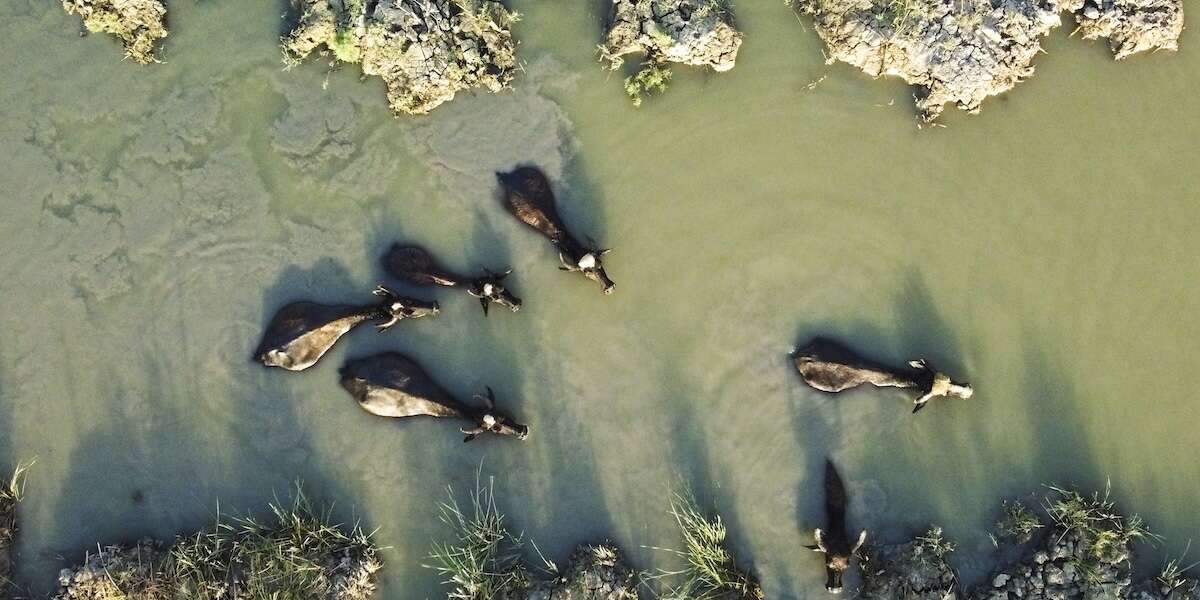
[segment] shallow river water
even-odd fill
[[[1199,406],[1190,373],[1200,358],[1200,207],[1195,186],[1200,166],[1200,38],[1187,30],[1180,52],[1112,62],[1105,45],[1053,34],[1032,78],[971,117],[948,111],[942,128],[917,130],[907,86],[824,63],[818,38],[779,1],[741,2],[735,8],[747,37],[735,71],[717,76],[679,68],[668,92],[634,109],[594,58],[601,17],[598,2],[521,0],[518,34],[525,68],[513,92],[463,96],[423,118],[392,119],[380,81],[317,61],[284,73],[277,44],[284,3],[174,0],[164,64],[138,68],[105,35],[78,36],[79,20],[43,0],[2,0],[0,18],[0,466],[34,458],[19,547],[20,576],[37,590],[48,591],[59,568],[96,545],[195,530],[221,512],[259,514],[298,479],[343,520],[360,519],[387,547],[382,599],[437,598],[438,576],[422,566],[431,541],[447,534],[435,517],[447,485],[466,493],[481,462],[512,525],[560,563],[576,543],[611,536],[639,567],[672,566],[656,547],[677,542],[667,509],[668,485],[684,480],[727,518],[737,555],[756,566],[772,598],[824,598],[820,557],[801,550],[821,516],[820,466],[828,455],[839,463],[852,495],[851,525],[870,527],[878,539],[898,539],[936,521],[962,543],[958,564],[970,573],[990,556],[986,532],[1003,497],[1026,495],[1053,481],[1098,489],[1110,478],[1116,499],[1168,538],[1149,561],[1179,552],[1200,530]],[[419,241],[455,268],[511,266],[525,309],[484,318],[468,296],[402,287],[404,292],[442,301],[443,314],[378,333],[357,330],[309,372],[268,371],[248,360],[267,318],[288,300],[358,302],[383,278],[378,257],[395,240]],[[505,406],[532,428],[528,442],[486,439],[465,446],[449,422],[389,422],[360,411],[336,383],[344,359],[386,349],[409,352],[460,396],[492,386]],[[976,386],[975,399],[937,402],[914,418],[901,395],[866,391],[827,397],[803,387],[786,355],[817,333],[837,336],[883,360],[924,357]],[[618,291],[605,298],[596,284],[559,272],[549,246],[500,210],[493,172],[522,162],[541,165],[555,182],[567,221],[615,249],[607,262]]]

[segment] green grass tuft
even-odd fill
[[[672,70],[662,61],[653,60],[644,64],[636,74],[625,79],[624,84],[625,91],[635,106],[640,106],[645,96],[651,93],[660,93],[664,92],[672,76]]]
[[[291,505],[271,504],[272,519],[265,521],[247,518],[223,522],[220,518],[214,527],[189,536],[179,536],[165,552],[149,541],[132,548],[110,548],[101,553],[101,563],[108,578],[85,582],[84,596],[101,600],[222,600],[233,597],[245,600],[298,600],[304,598],[329,597],[335,586],[365,593],[373,587],[369,577],[380,567],[372,536],[356,526],[347,531],[331,523],[330,513],[317,513],[298,488]],[[351,597],[364,595],[360,593],[336,597]]]
[[[1000,537],[1011,539],[1021,544],[1031,541],[1036,531],[1044,527],[1039,517],[1030,509],[1021,502],[1004,500],[1001,519],[996,523],[995,528]]]
[[[733,557],[725,547],[726,529],[719,516],[709,517],[701,511],[696,500],[690,491],[671,493],[670,512],[680,529],[683,540],[683,549],[664,549],[684,559],[687,565],[682,569],[675,571],[662,571],[649,579],[660,579],[668,577],[682,577],[683,583],[667,591],[663,597],[669,600],[710,600],[736,598],[746,600],[760,600],[764,597],[760,585],[749,575],[738,568]]]
[[[1089,499],[1078,492],[1050,486],[1054,494],[1046,499],[1045,509],[1062,537],[1074,534],[1083,548],[1071,560],[1083,580],[1092,585],[1099,583],[1104,565],[1118,563],[1129,559],[1130,546],[1133,542],[1154,537],[1139,516],[1124,517],[1116,509],[1115,504],[1110,498],[1110,487],[1106,487],[1104,494],[1094,493]]]
[[[1200,562],[1195,562],[1183,567],[1183,562],[1190,548],[1190,542],[1181,556],[1166,562],[1155,580],[1159,584],[1165,595],[1169,595],[1177,591],[1187,594],[1194,592],[1197,587],[1197,582],[1187,577],[1188,571],[1200,564]]]
[[[929,564],[933,562],[944,562],[947,556],[956,550],[955,544],[944,538],[942,527],[933,526],[923,535],[915,538],[916,544],[914,551],[917,558],[924,564]]]
[[[441,505],[440,520],[455,531],[454,541],[435,544],[430,556],[434,564],[424,566],[434,569],[445,578],[444,583],[452,588],[446,597],[456,600],[491,600],[503,598],[528,586],[529,576],[519,557],[520,540],[509,533],[494,498],[493,482],[490,477],[485,487],[477,478],[475,491],[471,495],[470,513],[465,512],[454,498],[452,489],[448,488],[449,500]]]
[[[7,598],[12,590],[13,584],[9,577],[11,570],[11,564],[9,556],[9,550],[15,539],[17,532],[16,510],[23,497],[25,480],[28,470],[33,464],[21,464],[16,468],[7,483],[0,482],[0,598]]]

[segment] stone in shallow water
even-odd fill
[[[88,31],[113,34],[124,44],[125,56],[141,64],[158,62],[154,55],[156,43],[167,36],[168,32],[165,26],[166,8],[161,0],[63,0],[63,7],[70,14],[80,14]]]
[[[638,599],[636,574],[625,565],[617,548],[608,544],[580,546],[572,555],[567,569],[562,576],[550,581],[538,583],[528,591],[525,600],[634,600]]]
[[[380,76],[385,82],[390,106],[395,114],[423,114],[452,99],[458,91],[481,87],[495,93],[509,85],[517,67],[511,26],[517,17],[496,0],[381,0],[367,12],[363,1],[298,0],[297,5],[301,16],[298,24],[283,40],[286,65],[295,65],[323,44],[340,62],[361,63],[363,74]]]

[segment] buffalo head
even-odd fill
[[[498,274],[486,270],[486,276],[476,279],[467,290],[469,294],[479,299],[485,316],[487,315],[490,303],[495,303],[509,309],[513,312],[518,312],[522,303],[521,299],[515,295],[502,284],[502,280],[511,272],[511,268],[504,273]]]
[[[385,298],[380,307],[381,314],[380,318],[384,321],[376,326],[381,330],[387,330],[400,320],[408,318],[416,318],[437,315],[440,311],[438,303],[434,301],[425,301],[401,296],[383,285],[378,285],[373,294]]]
[[[528,426],[517,423],[509,417],[497,411],[495,407],[495,396],[493,390],[488,386],[486,395],[475,395],[476,399],[483,401],[484,409],[477,411],[472,417],[476,422],[475,426],[460,430],[466,435],[464,442],[471,441],[483,433],[489,433],[506,436],[513,436],[521,440],[528,438]]]
[[[840,594],[843,588],[843,575],[849,568],[852,557],[856,556],[866,539],[867,534],[866,529],[862,531],[854,545],[850,545],[848,540],[843,536],[839,539],[835,539],[828,536],[820,529],[815,529],[814,536],[816,543],[808,548],[824,554],[827,577],[826,588],[829,593]]]
[[[611,249],[589,249],[576,263],[571,263],[560,253],[560,260],[565,270],[581,272],[586,277],[601,284],[605,294],[611,294],[615,289],[615,284],[606,274],[601,257],[611,251]]]
[[[923,379],[928,382],[928,389],[914,400],[914,414],[922,409],[932,398],[939,397],[953,396],[966,399],[973,397],[973,388],[968,384],[955,382],[946,374],[936,370],[929,366],[924,359],[909,361],[910,366],[923,372]]]

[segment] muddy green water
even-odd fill
[[[512,523],[560,562],[575,543],[610,536],[642,567],[671,566],[654,547],[677,540],[666,510],[667,484],[682,477],[726,516],[738,554],[756,565],[772,598],[822,598],[820,558],[799,549],[821,517],[820,467],[827,454],[839,461],[853,498],[851,522],[892,540],[937,521],[963,543],[958,563],[970,572],[990,556],[985,532],[1002,497],[1035,491],[1043,481],[1103,486],[1170,540],[1151,557],[1179,552],[1200,529],[1199,405],[1194,387],[1200,334],[1200,208],[1195,187],[1200,161],[1200,39],[1189,29],[1178,53],[1113,62],[1104,46],[1055,34],[1033,77],[974,117],[948,113],[944,129],[917,130],[907,87],[823,62],[816,35],[779,2],[741,2],[736,8],[747,39],[735,71],[718,76],[680,70],[668,93],[635,110],[593,58],[601,14],[593,2],[517,1],[526,73],[511,93],[462,97],[425,118],[394,120],[386,111],[381,82],[316,63],[282,73],[276,44],[283,4],[176,0],[163,65],[137,68],[106,35],[78,36],[79,22],[50,1],[2,0],[0,24],[0,465],[36,458],[22,515],[21,576],[37,590],[49,590],[59,567],[99,544],[197,529],[216,511],[258,513],[299,478],[343,520],[359,518],[389,546],[382,599],[437,598],[438,577],[421,566],[432,539],[446,533],[434,517],[447,484],[465,493],[481,460]],[[382,279],[377,257],[393,240],[422,242],[454,267],[511,265],[526,309],[485,319],[467,296],[406,289],[442,301],[444,314],[384,333],[357,331],[307,373],[269,372],[248,360],[268,316],[290,300],[359,301]],[[337,368],[346,358],[388,348],[410,352],[453,391],[465,395],[489,385],[534,432],[526,443],[490,439],[465,446],[449,422],[396,423],[366,415],[337,385]],[[914,418],[897,393],[853,393],[830,399],[804,388],[786,360],[791,347],[816,333],[836,335],[889,361],[922,356],[976,384],[976,399],[938,403]],[[537,162],[556,180],[568,221],[616,249],[608,262],[617,293],[559,272],[550,249],[498,208],[492,171]]]

